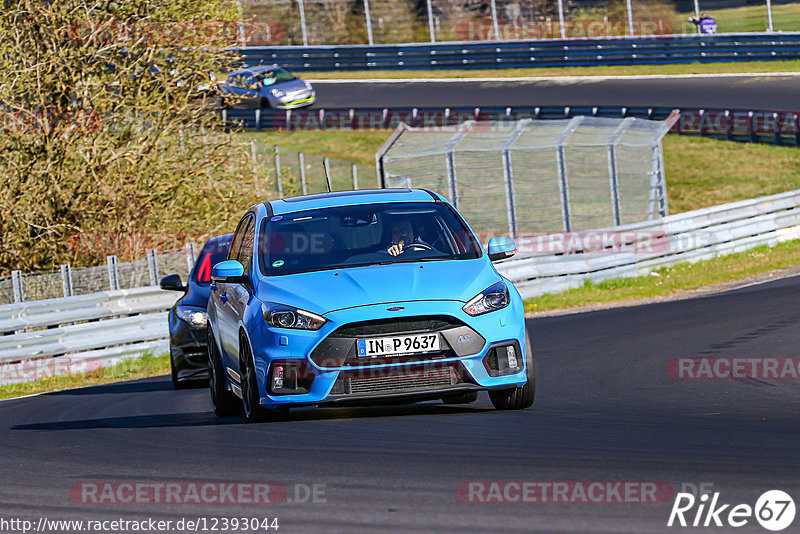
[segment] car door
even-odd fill
[[[231,319],[232,347],[229,353],[231,360],[230,367],[238,371],[239,365],[239,327],[245,314],[246,309],[253,296],[253,288],[249,281],[244,283],[226,283],[228,300],[227,306]],[[255,218],[251,216],[245,226],[238,254],[236,258],[244,267],[244,275],[249,280],[253,262],[253,255],[255,235]]]
[[[237,363],[234,368],[238,368],[238,341],[237,337],[238,327],[238,319],[231,307],[229,293],[237,284],[221,281],[213,282],[217,289],[213,289],[211,298],[215,309],[215,320],[217,327],[217,334],[222,351],[222,360],[224,365],[230,366],[232,361]],[[240,222],[234,235],[227,258],[228,260],[237,259],[248,224],[252,224],[253,216],[249,212]]]

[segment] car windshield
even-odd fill
[[[200,254],[196,263],[196,267],[192,274],[194,282],[200,285],[209,285],[211,280],[211,271],[214,265],[226,260],[231,241],[227,240],[219,240],[215,242],[207,242]]]
[[[268,277],[314,271],[370,265],[409,262],[473,259],[480,257],[483,251],[474,235],[445,203],[409,203],[405,202],[324,208],[271,217],[261,225],[259,240],[259,262],[261,271]]]
[[[265,86],[269,86],[285,82],[291,81],[295,79],[294,75],[282,68],[278,68],[271,71],[266,71],[257,75],[258,80]]]

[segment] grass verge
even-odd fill
[[[658,297],[668,297],[684,292],[731,282],[778,269],[786,268],[800,263],[800,239],[779,244],[774,247],[760,246],[744,252],[732,254],[694,263],[682,263],[658,269],[648,275],[631,278],[616,278],[597,283],[586,282],[583,286],[557,294],[548,294],[525,300],[525,312],[538,312],[579,307],[589,305],[628,301]]]
[[[371,79],[411,79],[420,78],[447,79],[535,77],[570,76],[612,76],[635,75],[668,75],[757,73],[800,72],[800,60],[778,60],[729,63],[698,63],[663,65],[601,66],[583,67],[547,67],[508,69],[420,70],[386,70],[319,72],[306,72],[300,73],[303,78],[308,80]]]
[[[17,384],[0,385],[0,399],[12,398],[27,395],[102,384],[124,380],[128,380],[168,374],[170,370],[169,355],[156,356],[146,352],[140,358],[128,359],[110,367],[83,374],[58,377],[47,377],[34,381]]]

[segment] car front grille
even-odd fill
[[[426,361],[473,354],[483,347],[484,339],[476,332],[455,317],[443,315],[403,317],[348,323],[336,329],[313,350],[310,357],[319,367],[328,368],[346,366],[369,366]],[[440,337],[440,350],[435,352],[389,355],[372,358],[358,358],[356,351],[356,341],[362,339],[428,333],[437,333]],[[458,341],[471,339],[472,343]]]
[[[428,365],[405,369],[373,369],[345,372],[341,373],[331,392],[331,395],[365,395],[385,393],[400,393],[451,387],[464,382],[458,371],[454,365],[444,365],[434,366]]]

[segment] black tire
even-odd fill
[[[533,352],[528,334],[526,332],[526,361],[527,381],[523,386],[510,389],[498,390],[492,390],[488,392],[492,403],[497,410],[518,410],[527,408],[533,405],[535,397],[536,385],[536,381]]]
[[[468,404],[476,401],[478,397],[478,392],[476,391],[474,392],[467,392],[453,395],[442,398],[443,404]]]
[[[268,98],[261,98],[260,103],[260,109],[269,109],[271,106]]]
[[[252,423],[284,419],[288,414],[288,408],[270,409],[266,409],[260,405],[259,400],[258,386],[252,354],[249,345],[245,339],[242,339],[240,343],[240,369],[242,372],[242,400],[243,412],[245,421]]]
[[[218,417],[226,417],[235,416],[240,413],[241,404],[236,396],[226,388],[226,382],[223,365],[210,329],[209,330],[207,341],[208,345],[209,367],[209,386],[212,405],[213,410]]]

